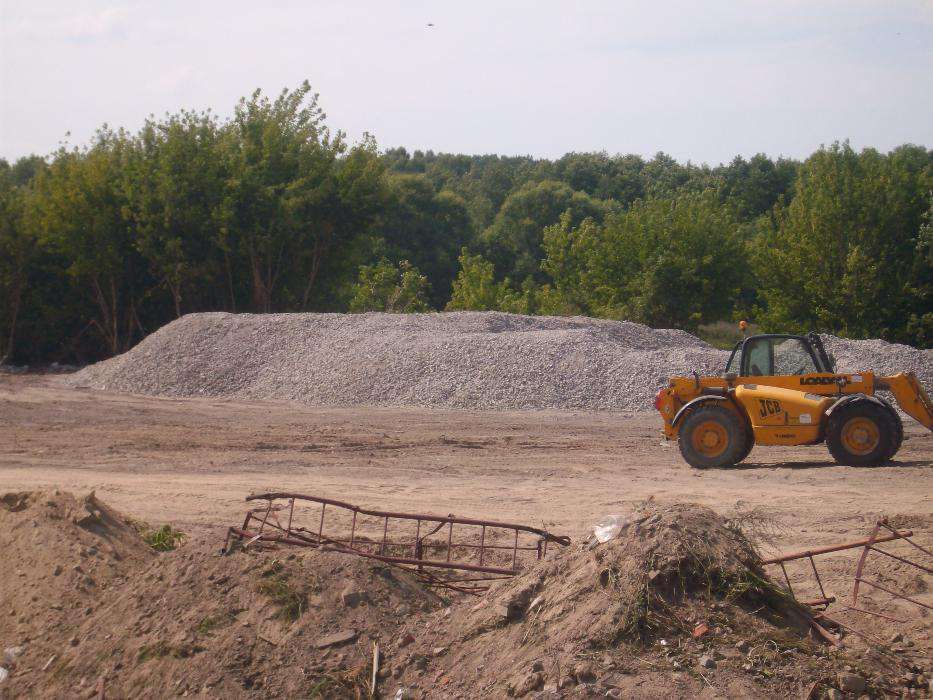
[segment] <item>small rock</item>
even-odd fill
[[[610,698],[619,699],[623,697],[622,690],[618,688],[611,688],[606,691],[605,697]]]
[[[542,673],[532,673],[517,679],[510,682],[507,688],[508,694],[513,697],[522,697],[533,691],[541,689],[544,685]]]
[[[56,565],[53,570],[53,576],[58,576],[62,573],[63,569],[60,565]]]
[[[735,646],[736,650],[741,654],[747,654],[751,647],[751,645],[746,640],[740,640]]]
[[[558,689],[566,689],[576,685],[576,678],[572,675],[568,675],[561,679],[558,683]]]
[[[866,686],[866,681],[862,676],[854,673],[840,673],[837,678],[840,689],[844,692],[858,695],[862,693]]]
[[[708,633],[709,629],[708,624],[701,622],[696,625],[693,631],[693,638],[699,638]]]
[[[447,647],[437,647],[432,650],[432,656],[437,657],[441,656],[446,653],[447,649]]]
[[[707,655],[699,656],[698,665],[704,668],[709,669],[713,669],[717,666],[716,662],[712,657]]]
[[[356,630],[347,630],[328,635],[319,639],[315,644],[318,649],[322,649],[334,646],[345,644],[354,641],[357,636]]]
[[[903,634],[897,633],[892,636],[889,640],[889,644],[896,644],[902,642],[904,638]]]
[[[5,668],[4,667],[0,667],[0,683],[2,683],[7,679],[9,675],[9,671]]]
[[[537,660],[532,663],[531,671],[534,672],[540,673],[544,671],[544,666],[542,661]]]
[[[367,600],[368,596],[365,592],[357,590],[357,589],[349,585],[341,594],[341,600],[346,607],[356,607],[361,603]]]
[[[72,646],[76,646],[80,643],[78,637],[74,636],[69,639],[69,644]]]
[[[593,667],[590,663],[585,662],[576,665],[574,669],[574,675],[578,683],[583,684],[590,683],[596,680],[596,674]]]
[[[839,690],[835,688],[829,688],[826,693],[827,700],[844,700],[844,694]]]
[[[3,657],[5,662],[8,666],[13,664],[15,659],[22,654],[24,650],[22,646],[14,646],[12,647],[8,647],[4,649]]]

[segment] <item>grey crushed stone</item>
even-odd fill
[[[190,397],[194,396],[289,400],[322,406],[410,406],[476,409],[567,409],[632,411],[650,409],[656,391],[673,375],[721,373],[728,355],[684,331],[652,328],[636,323],[577,317],[537,317],[491,312],[455,312],[420,314],[246,314],[212,313],[189,314],[159,329],[128,352],[86,368],[63,379],[71,386],[138,394]],[[858,369],[913,370],[926,384],[933,375],[933,353],[876,341],[847,341],[826,336],[828,348],[842,364],[866,360]]]

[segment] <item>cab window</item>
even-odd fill
[[[772,375],[773,363],[771,357],[771,344],[770,339],[755,339],[747,342],[744,354],[745,365],[743,374],[747,376],[763,376]]]
[[[753,339],[746,343],[743,361],[743,375],[748,376],[795,375],[817,372],[815,363],[806,345],[800,340],[796,338],[782,338],[778,337]]]
[[[788,338],[786,339],[773,339],[773,350],[774,372],[777,375],[797,375],[811,373],[818,371],[806,345],[796,338]]]

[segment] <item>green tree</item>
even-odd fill
[[[409,313],[429,310],[427,298],[429,287],[428,279],[406,260],[402,260],[396,267],[386,257],[374,265],[362,266],[350,305],[350,311],[355,312],[380,311],[394,313]]]
[[[626,318],[655,326],[694,329],[701,323],[729,316],[736,300],[747,281],[747,261],[737,222],[730,208],[720,205],[713,190],[698,194],[685,194],[675,199],[651,199],[638,201],[626,212],[608,217],[603,226],[589,219],[576,228],[568,216],[545,231],[546,258],[543,268],[552,278],[556,292],[565,303],[594,315]]]
[[[150,264],[153,275],[170,294],[176,318],[182,315],[183,299],[221,285],[220,248],[216,239],[217,224],[225,177],[219,153],[219,134],[217,122],[211,113],[183,112],[157,122],[148,119],[135,139],[135,148],[125,176],[124,185],[129,205],[129,213],[136,230],[136,247]],[[222,303],[224,296],[209,294]]]
[[[134,230],[127,218],[128,202],[124,188],[123,172],[132,154],[133,145],[126,132],[109,130],[105,127],[98,132],[95,142],[86,150],[59,150],[49,167],[36,178],[35,214],[42,233],[43,242],[67,260],[67,273],[92,302],[97,311],[88,322],[99,334],[108,352],[114,354],[124,351],[144,332],[139,315],[139,304],[148,283],[144,263],[135,249]]]
[[[449,298],[449,290],[457,269],[458,251],[469,242],[472,234],[469,216],[463,199],[451,191],[436,192],[432,183],[426,176],[405,174],[388,177],[388,195],[380,222],[374,231],[374,235],[381,236],[386,242],[387,254],[391,259],[409,259],[414,266],[423,271],[432,282],[431,302],[436,307],[442,307]]]
[[[496,269],[503,275],[518,279],[529,277],[541,278],[540,263],[543,258],[542,237],[545,228],[557,222],[565,212],[569,212],[571,221],[576,225],[588,217],[601,221],[607,212],[612,210],[613,204],[593,199],[584,192],[576,192],[564,183],[553,181],[544,181],[526,185],[509,195],[498,213],[494,222],[482,235],[482,243]]]
[[[454,282],[451,299],[445,309],[449,311],[464,310],[481,311],[498,310],[519,312],[520,301],[517,294],[511,289],[508,278],[500,282],[495,280],[495,268],[492,262],[487,261],[480,255],[471,255],[464,247],[459,258],[460,270]]]
[[[908,333],[912,317],[921,319],[928,310],[916,306],[926,297],[910,294],[911,289],[923,289],[927,266],[918,263],[918,250],[923,248],[921,225],[924,213],[928,210],[928,194],[933,188],[933,157],[925,148],[904,146],[885,156],[869,148],[857,154],[847,143],[836,143],[813,154],[800,168],[792,202],[776,212],[775,225],[756,242],[756,266],[762,296],[767,306],[761,317],[767,328],[793,330],[817,329],[851,337],[881,337],[889,340],[918,341],[919,336]]]
[[[24,184],[16,185],[13,169],[3,160],[0,164],[0,366],[14,354],[21,309],[30,270],[36,251],[37,242],[34,231],[27,220],[27,191]]]

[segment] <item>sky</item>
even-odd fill
[[[823,144],[846,139],[855,147],[888,150],[907,141],[933,148],[933,0],[689,0],[433,1],[355,0],[238,1],[0,0],[0,156],[11,160],[31,153],[48,154],[62,144],[83,145],[103,123],[137,129],[149,114],[210,108],[223,118],[230,115],[237,100],[257,88],[273,94],[309,79],[328,116],[328,125],[355,140],[369,131],[382,148],[557,157],[572,150],[651,155],[661,150],[682,161],[714,164],[761,152],[801,159]]]

